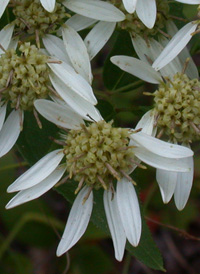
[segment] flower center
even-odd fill
[[[19,51],[20,55],[18,55],[14,49],[7,50],[4,54],[1,55],[0,62],[0,89],[2,98],[6,101],[11,101],[11,108],[20,108],[23,110],[33,110],[33,104],[36,99],[46,98],[48,95],[49,73],[49,69],[47,63],[48,57],[40,52],[34,45],[30,45],[30,43],[24,43],[19,47]]]
[[[152,29],[148,29],[140,20],[135,12],[132,14],[127,13],[127,12],[124,7],[121,0],[111,0],[112,3],[118,8],[126,15],[126,19],[123,21],[118,23],[118,26],[123,29],[125,29],[130,32],[132,32],[132,35],[136,34],[145,36],[146,37],[153,36],[163,31],[161,30],[165,27],[167,18],[168,18],[169,8],[167,1],[159,0],[155,1],[157,2],[157,15],[155,24],[153,28]]]
[[[65,13],[65,9],[60,3],[56,3],[54,11],[51,13],[47,12],[42,6],[40,2],[40,0],[22,0],[13,8],[13,12],[17,19],[15,20],[15,24],[19,27],[20,31],[24,31],[29,33],[30,34],[34,34],[37,30],[39,34],[42,35],[46,33],[51,33],[55,31],[60,25],[64,23],[64,19],[66,18],[67,14]]]
[[[128,129],[118,128],[112,128],[112,121],[107,124],[104,120],[99,122],[90,124],[89,126],[84,126],[84,124],[80,130],[71,130],[67,136],[66,141],[66,146],[64,146],[64,153],[66,154],[67,170],[71,179],[72,176],[77,181],[79,181],[79,190],[83,183],[98,190],[101,186],[106,190],[112,181],[113,177],[119,180],[124,174],[128,173],[131,167],[130,163],[131,163],[130,159],[135,158],[132,149],[129,145],[129,140],[130,134]]]
[[[169,81],[160,85],[158,90],[154,94],[155,107],[157,115],[157,125],[165,134],[169,136],[170,140],[174,142],[186,142],[195,140],[200,138],[200,82],[196,79],[191,80],[184,74],[178,73],[173,76],[173,81]]]

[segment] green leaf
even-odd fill
[[[135,56],[136,57],[132,43],[129,34],[125,31],[121,31],[117,33],[117,38],[112,49],[109,54],[105,62],[103,73],[103,77],[104,83],[107,89],[110,90],[115,90],[128,85],[128,86],[127,90],[123,90],[128,92],[131,88],[131,86],[129,87],[132,84],[139,79],[129,74],[120,69],[115,65],[111,63],[110,58],[111,57],[117,55]]]
[[[17,146],[19,150],[23,156],[29,164],[33,164],[45,155],[49,151],[52,146],[53,143],[50,137],[56,137],[58,132],[58,128],[53,124],[49,122],[40,116],[40,120],[42,124],[42,129],[39,128],[37,124],[36,120],[32,113],[33,112],[26,112],[25,115],[24,119],[23,130],[20,135],[17,142]]]
[[[142,215],[143,222],[143,226],[142,235],[139,246],[135,248],[128,244],[127,245],[127,250],[139,260],[149,267],[153,269],[158,270],[165,271],[163,265],[163,261],[160,253],[152,238],[148,227],[145,222],[145,221]],[[91,220],[96,226],[104,231],[109,235],[109,229],[106,220],[103,203],[103,190],[94,191],[94,201],[95,201],[93,210]],[[72,203],[75,198],[74,192],[77,186],[75,182],[62,185],[55,189],[66,198],[65,199]]]

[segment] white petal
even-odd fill
[[[176,187],[174,195],[175,203],[178,210],[182,210],[185,206],[189,197],[193,181],[194,167],[193,161],[193,157],[190,157],[182,160],[187,163],[190,167],[190,172],[186,173],[178,173],[178,175]]]
[[[155,117],[154,116],[154,111],[152,110],[150,110],[144,114],[136,126],[135,130],[142,128],[142,132],[148,134],[148,135],[152,135],[152,133],[154,137],[155,135],[153,134],[154,128],[154,121]]]
[[[141,36],[137,35],[133,34],[135,35],[131,35],[131,38],[133,46],[139,58],[144,62],[149,64],[147,57],[151,58],[151,60],[154,61],[154,59],[152,60],[152,49],[150,45],[148,44],[147,46],[147,43]]]
[[[133,246],[137,246],[139,242],[141,234],[141,218],[139,205],[136,193],[134,188],[131,182],[130,182],[125,178],[123,178],[123,179],[117,182],[117,199],[120,215],[125,232],[128,240]]]
[[[50,75],[50,79],[54,87],[57,92],[66,103],[77,113],[86,120],[93,121],[91,120],[98,121],[103,120],[98,110],[90,103],[74,92],[70,89],[55,75]],[[91,117],[92,119],[89,118]]]
[[[137,3],[136,8],[136,12],[139,18],[147,28],[152,29],[155,23],[157,12],[156,5],[156,1],[154,0],[147,0],[149,1],[143,0],[138,0]]]
[[[79,31],[87,28],[97,22],[97,20],[93,19],[77,14],[74,15],[66,21],[66,23],[67,25],[72,27],[75,31]]]
[[[104,206],[107,220],[110,231],[112,238],[115,251],[115,258],[119,261],[121,261],[123,257],[126,241],[126,237],[120,216],[117,202],[117,198],[115,194],[113,198],[112,197],[112,193],[109,189],[109,191],[105,190],[104,193]]]
[[[90,62],[89,57],[86,46],[79,34],[72,28],[69,26],[65,25],[62,29],[62,35],[66,51],[76,72],[82,76],[84,78],[91,84],[92,80],[92,75]]]
[[[1,0],[1,4],[0,13],[0,19],[3,14],[9,2],[9,0]]]
[[[136,157],[140,158],[139,159],[147,164],[156,168],[170,171],[181,172],[189,172],[190,168],[188,164],[183,162],[183,159],[176,159],[163,157],[153,153],[143,148],[134,148],[133,151]]]
[[[84,122],[81,117],[66,105],[65,106],[61,105],[58,105],[58,104],[48,100],[43,99],[39,99],[34,102],[34,105],[38,112],[49,121],[57,125],[67,129],[79,129],[82,127],[79,125],[84,124]]]
[[[9,24],[5,26],[0,32],[0,42],[2,47],[6,50],[7,50],[9,45],[11,41],[12,36],[14,28],[14,25]],[[4,52],[1,48],[0,50],[0,54],[3,54]]]
[[[136,4],[141,1],[139,0],[122,0],[125,8],[128,13],[133,13],[134,12],[136,8]]]
[[[156,174],[156,179],[158,183],[163,201],[164,203],[168,203],[169,202],[171,198],[174,193],[176,186],[178,173],[176,172],[172,172],[159,169],[157,169]],[[185,172],[184,174],[186,174]]]
[[[97,101],[93,93],[93,91],[90,85],[89,84],[83,77],[76,73],[72,67],[65,63],[61,63],[63,64],[49,64],[50,67],[55,74],[71,89],[82,97],[89,102],[96,105]]]
[[[64,173],[66,169],[66,167],[65,166],[62,166],[58,167],[46,178],[38,184],[27,189],[21,191],[16,195],[12,198],[6,206],[6,209],[9,209],[17,206],[27,202],[35,199],[39,197],[45,193],[50,189],[60,180]]]
[[[84,198],[87,194],[89,189],[88,187],[84,187],[80,192],[76,198],[74,202],[68,218],[68,220],[62,237],[57,249],[57,256],[61,256],[62,254],[66,252],[73,246],[74,246],[84,233],[88,225],[90,218],[92,210],[93,204],[93,193],[91,192],[88,198],[84,204],[83,205],[83,200]]]
[[[35,164],[28,170],[23,174],[8,187],[7,192],[13,192],[23,190],[31,187],[39,183],[50,175],[56,168],[57,167],[64,156],[62,148],[49,153],[46,155]]]
[[[194,5],[200,4],[200,0],[175,0],[175,1],[188,4],[196,4]]]
[[[7,107],[7,103],[6,103],[1,106],[0,107],[0,132],[1,130],[5,120],[6,111]]]
[[[40,0],[41,3],[44,8],[45,9],[49,12],[53,12],[55,5],[56,0]]]
[[[88,52],[89,56],[91,61],[96,55],[103,47],[107,42],[111,36],[115,28],[116,24],[117,23],[107,22],[99,22],[96,26],[92,28],[92,29],[85,38],[84,41],[86,45]]]
[[[161,82],[162,82],[162,78],[160,77],[159,73],[154,70],[150,65],[142,61],[132,57],[126,56],[114,56],[110,58],[111,62],[113,63],[123,70],[143,80],[151,83],[158,84]]]
[[[20,122],[24,122],[23,121],[23,112],[21,115],[21,113],[18,109],[17,111],[13,110],[8,117],[2,128],[0,132],[0,157],[1,157],[11,150],[12,146],[13,147],[17,140],[21,130]]]
[[[125,15],[118,9],[113,5],[107,2],[105,2],[97,0],[64,0],[63,3],[66,7],[74,12],[87,17],[98,20],[112,22],[117,22],[122,21],[125,19]]]
[[[15,49],[15,51],[18,45],[19,39],[19,37],[14,37],[16,38],[12,38],[7,49]]]
[[[183,158],[193,156],[193,154],[194,154],[192,150],[184,146],[174,144],[166,142],[148,135],[142,132],[138,132],[131,135],[131,138],[137,143],[144,148],[160,156],[170,158]]]
[[[197,24],[189,23],[186,25],[180,30],[178,32],[170,41],[163,51],[155,61],[152,66],[154,68],[157,70],[159,70],[162,68],[174,59],[182,50],[185,47],[192,37],[191,33],[192,34],[196,29],[197,28]]]
[[[64,43],[63,43],[62,39],[59,38],[53,35],[48,34],[44,36],[42,40],[44,44],[45,47],[51,56],[63,61],[67,63],[67,64],[71,64],[71,62],[65,49]]]
[[[179,59],[180,65],[181,63],[181,68],[177,71],[181,72],[185,64],[187,58],[189,58],[190,59],[186,69],[185,72],[191,79],[197,78],[199,77],[198,70],[194,62],[193,61],[188,49],[187,50],[187,45],[179,54],[170,64],[174,62],[174,60]],[[175,24],[172,20],[167,20],[166,26],[167,30],[167,33],[171,35],[173,37],[178,31],[178,29]],[[164,67],[167,68],[168,65]]]

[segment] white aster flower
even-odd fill
[[[159,85],[158,89],[152,94],[147,94],[154,96],[155,106],[153,110],[145,114],[141,121],[143,127],[148,129],[148,134],[155,134],[157,128],[160,130],[157,135],[159,139],[162,135],[167,136],[169,141],[173,143],[180,143],[184,146],[190,146],[190,141],[199,139],[200,111],[200,97],[199,93],[200,85],[198,71],[190,57],[188,50],[185,48],[174,60],[164,67],[159,72],[154,68],[157,61],[156,57],[162,52],[163,46],[153,39],[149,39],[149,48],[146,43],[142,38],[138,37],[133,42],[136,51],[141,60],[132,57],[124,56],[115,56],[111,58],[112,62],[125,71],[140,78],[145,81]],[[174,193],[174,196],[176,205],[179,210],[183,209],[188,199],[192,185],[193,177],[193,157],[188,157],[182,161],[187,162],[191,170],[187,173],[167,172],[160,169],[157,170],[157,178],[164,203],[168,203]]]
[[[87,120],[92,120],[88,115],[89,111],[95,118],[96,110],[94,106],[97,102],[92,90],[90,83],[92,79],[91,69],[88,55],[83,42],[79,36],[75,37],[75,33],[70,30],[63,31],[69,41],[68,45],[68,54],[62,41],[59,48],[56,44],[53,49],[53,56],[48,56],[42,49],[38,50],[36,46],[29,43],[22,43],[18,48],[18,41],[11,38],[14,26],[8,25],[0,31],[1,48],[0,51],[0,67],[1,71],[0,82],[1,99],[0,106],[0,157],[6,154],[14,145],[23,127],[23,123],[24,111],[33,111],[39,126],[41,127],[34,105],[35,99],[46,98],[53,94],[59,99],[63,98],[67,103]],[[13,110],[5,121],[7,106],[8,104]],[[48,48],[51,52],[54,37],[48,37],[49,44]],[[80,52],[81,56],[77,54],[74,45],[72,45],[75,40],[76,46]],[[57,54],[59,60],[54,58]],[[55,89],[52,89],[51,82]],[[75,51],[71,50],[71,46]],[[81,64],[79,68],[76,67]]]
[[[45,9],[49,12],[53,12],[54,10],[55,5],[56,1],[57,0],[40,0],[41,3],[44,8]],[[10,1],[11,2],[15,3],[14,1],[6,0],[2,0],[1,2],[0,15],[0,19],[3,14],[6,8]],[[15,5],[19,5],[18,1]]]
[[[169,9],[167,1],[158,1],[157,5],[158,7],[158,12],[156,8],[156,0],[137,0],[139,1],[130,0],[122,2],[131,10],[136,6],[136,12],[130,15],[123,7],[120,0],[113,0],[109,2],[98,0],[66,0],[62,2],[68,9],[76,13],[76,14],[67,20],[66,24],[72,27],[77,31],[81,30],[96,23],[97,23],[88,34],[85,38],[84,41],[87,47],[91,59],[97,54],[110,38],[117,25],[122,29],[125,29],[134,35],[138,34],[147,36],[162,32],[162,30],[168,17],[168,13]],[[158,20],[155,25],[156,15]],[[157,11],[159,14],[157,17]]]
[[[53,151],[46,155],[8,187],[8,192],[20,191],[7,205],[6,208],[11,208],[19,205],[39,197],[51,188],[59,181],[67,170],[68,175],[67,178],[72,178],[76,181],[79,182],[75,194],[79,192],[72,207],[63,235],[57,250],[57,255],[59,256],[68,251],[80,238],[86,230],[91,215],[93,204],[93,191],[103,187],[104,191],[104,206],[108,223],[114,246],[116,259],[121,261],[123,257],[126,239],[134,246],[138,245],[141,233],[141,219],[138,201],[133,184],[136,184],[129,175],[137,166],[143,167],[139,162],[140,160],[154,167],[170,171],[179,171],[188,172],[189,165],[181,160],[192,157],[193,153],[190,149],[177,145],[173,145],[162,141],[140,131],[140,129],[136,130],[119,128],[112,127],[112,122],[106,123],[101,117],[96,115],[94,123],[93,115],[89,113],[89,115],[93,120],[93,122],[85,124],[81,116],[65,105],[41,99],[35,102],[35,106],[38,112],[48,120],[63,128],[69,129],[67,135],[62,134],[63,141],[59,141],[63,148]],[[113,180],[117,179],[116,192],[114,189]],[[63,158],[66,160],[61,164]]]

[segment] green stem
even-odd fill
[[[124,266],[123,269],[122,274],[128,274],[129,269],[130,267],[131,259],[132,255],[128,252],[125,258]]]
[[[44,215],[36,213],[31,213],[29,212],[22,216],[22,218],[17,223],[11,231],[9,235],[7,237],[3,242],[0,248],[0,259],[1,259],[5,252],[9,247],[11,243],[19,232],[23,227],[25,224],[31,221],[33,221],[48,225],[53,225],[53,227],[58,228],[56,229],[63,230],[64,228],[64,224],[56,219],[51,217],[49,217],[45,218]]]
[[[16,168],[26,166],[29,164],[26,162],[20,162],[22,163],[18,163],[5,166],[0,168],[0,172],[7,170]]]
[[[138,81],[132,83],[120,88],[113,91],[113,94],[122,92],[123,91],[127,90],[127,89],[136,87],[144,82],[142,80],[138,80]]]
[[[152,198],[153,195],[157,189],[157,184],[154,182],[151,187],[149,192],[143,205],[143,211],[145,212],[147,207],[149,203]]]
[[[6,12],[8,24],[9,23],[11,22],[9,12],[7,7]]]

